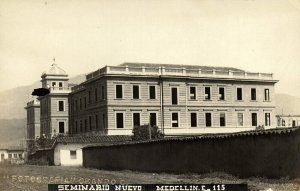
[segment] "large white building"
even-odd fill
[[[211,133],[222,133],[252,130],[259,126],[270,128],[276,127],[274,86],[277,81],[273,78],[273,74],[247,72],[236,68],[178,65],[132,63],[125,63],[118,66],[106,66],[87,75],[86,81],[73,88],[69,96],[70,110],[70,119],[69,134],[91,134],[114,135],[130,135],[134,126],[144,124],[157,125],[165,135],[181,135]]]
[[[268,128],[276,127],[274,87],[277,81],[273,78],[273,74],[248,72],[234,68],[161,64],[125,63],[118,66],[106,66],[86,75],[86,81],[72,88],[68,83],[68,74],[56,64],[52,64],[49,70],[42,74],[42,87],[50,90],[49,94],[37,97],[40,103],[40,134],[49,137],[59,134],[86,135],[130,135],[134,126],[146,124],[155,125],[166,135],[181,135],[211,133],[220,133],[235,132],[255,129],[256,127],[261,126]]]
[[[40,136],[49,138],[60,134],[69,135],[65,137],[58,137],[47,151],[51,159],[50,163],[57,165],[82,165],[82,148],[93,143],[102,144],[129,141],[131,137],[123,135],[131,135],[134,126],[146,124],[157,126],[166,136],[189,135],[216,133],[226,133],[253,130],[262,125],[267,129],[276,127],[274,87],[277,81],[273,78],[273,74],[248,72],[235,68],[156,64],[132,63],[125,63],[118,66],[106,66],[88,74],[85,81],[73,87],[69,86],[67,73],[54,63],[49,70],[42,74],[42,87],[49,90],[49,94],[37,97],[41,107],[34,107],[36,102],[30,102],[27,106],[27,112],[40,110]],[[37,120],[35,117],[28,121]],[[32,129],[32,124],[27,126]]]

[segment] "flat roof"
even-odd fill
[[[139,67],[154,68],[164,67],[167,68],[183,68],[195,70],[195,69],[206,70],[215,70],[228,71],[245,72],[244,70],[239,69],[231,67],[215,67],[211,66],[195,65],[188,65],[170,64],[150,63],[143,63],[125,62],[117,66]]]

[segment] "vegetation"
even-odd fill
[[[39,148],[47,148],[52,146],[55,140],[55,138],[48,138],[43,136],[36,139],[36,146]]]
[[[284,177],[281,179],[270,179],[258,177],[240,178],[221,172],[215,172],[204,174],[178,174],[156,173],[150,173],[126,170],[120,171],[115,171],[88,169],[79,167],[49,166],[16,165],[4,166],[6,165],[0,165],[0,178],[1,176],[0,186],[1,190],[18,191],[35,191],[48,190],[48,184],[52,183],[61,184],[84,184],[85,181],[91,181],[91,179],[95,179],[100,184],[133,184],[138,182],[140,184],[209,184],[213,183],[218,184],[234,184],[247,183],[250,191],[268,190],[279,191],[299,191],[300,187],[300,179],[289,179]],[[26,182],[26,176],[31,177]],[[9,178],[4,178],[4,176],[9,176]],[[15,179],[11,176],[15,175]]]
[[[133,129],[133,131],[132,140],[136,141],[145,140],[150,140],[150,135],[151,137],[151,139],[159,139],[164,137],[164,136],[160,131],[157,126],[141,125],[143,126],[135,126]]]

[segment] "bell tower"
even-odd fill
[[[40,118],[41,136],[50,138],[59,134],[68,134],[68,123],[69,119],[68,112],[68,95],[70,92],[70,90],[68,82],[69,78],[67,73],[55,63],[55,58],[53,63],[48,70],[41,74],[41,79],[42,87],[48,89],[49,89],[50,93],[46,95],[38,97],[40,104]]]

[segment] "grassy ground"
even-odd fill
[[[275,191],[287,191],[300,190],[300,179],[289,180],[287,179],[281,179],[273,180],[262,178],[256,178],[240,179],[224,173],[213,173],[198,175],[200,174],[183,174],[179,175],[162,173],[158,174],[154,173],[147,173],[128,171],[111,171],[101,170],[70,167],[50,166],[18,165],[0,165],[0,190],[3,191],[9,190],[10,191],[47,191],[47,183],[70,183],[77,184],[75,183],[96,184],[135,184],[133,183],[146,184],[154,183],[161,184],[178,184],[182,183],[189,184],[231,183],[247,183],[250,190],[266,190],[271,191],[270,188]]]

